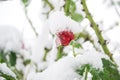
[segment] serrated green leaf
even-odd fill
[[[9,57],[10,64],[11,66],[15,66],[17,57],[15,52],[12,52],[11,50]]]
[[[80,14],[76,13],[72,13],[71,16],[72,19],[78,22],[81,22],[83,20],[83,16]]]

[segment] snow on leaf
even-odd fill
[[[8,80],[16,80],[16,75],[7,67],[6,63],[0,63],[0,75]]]

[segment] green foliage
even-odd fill
[[[63,57],[64,56],[63,53],[64,46],[60,45],[59,47],[58,45],[58,50],[57,57],[56,61]]]
[[[81,68],[77,70],[78,74],[82,76],[83,76],[84,71],[85,73],[85,68],[87,68],[92,75],[92,80],[120,80],[120,76],[119,71],[118,71],[116,66],[110,61],[103,58],[102,60],[103,66],[103,70],[102,71],[98,69],[93,68],[91,65],[87,64],[86,64],[82,66],[81,67]]]
[[[93,75],[92,80],[101,80],[101,78],[99,74],[100,74],[100,70],[98,69],[92,68],[90,71],[91,74]]]
[[[66,0],[66,2],[64,10],[67,16],[69,15],[70,11],[69,12],[71,0]]]
[[[30,64],[31,60],[29,59],[25,60],[23,63],[25,66],[29,64]]]
[[[85,64],[81,66],[80,69],[78,69],[76,70],[78,74],[83,76],[84,71],[85,73],[85,68],[86,68],[90,69],[91,65],[89,64]]]
[[[0,52],[0,63],[7,63],[7,65],[11,66],[15,66],[17,57],[15,52],[12,51],[8,53],[5,53],[2,49]]]
[[[75,13],[76,7],[75,1],[74,3],[72,0],[71,1],[71,5],[70,9],[71,13]]]
[[[71,16],[72,19],[78,22],[82,21],[83,20],[83,16],[80,14],[76,13],[72,13]]]
[[[13,76],[4,72],[0,69],[0,77],[1,77],[5,78],[5,80],[15,80],[17,79]]]
[[[76,48],[82,48],[82,45],[79,43],[73,40],[70,42],[70,46],[71,45]]]
[[[66,0],[65,8],[65,12],[67,16],[71,13],[74,13],[76,9],[76,5],[75,2],[74,2],[71,0]]]
[[[15,66],[16,62],[16,57],[17,59],[16,53],[11,51],[11,52],[6,53],[2,50],[0,50],[0,63],[6,63],[8,67],[9,66],[10,67],[11,66]],[[0,71],[0,76],[4,77],[6,80],[17,80],[15,78],[8,74],[3,73],[5,72]]]
[[[102,60],[103,64],[103,68],[104,68],[102,72],[100,72],[100,77],[101,75],[102,80],[120,80],[120,75],[118,69],[117,71],[117,66],[116,66],[111,62],[110,61],[103,58]]]
[[[3,50],[0,50],[0,63],[2,63],[6,62],[6,58]]]
[[[9,61],[11,66],[15,66],[16,62],[16,57],[17,59],[16,53],[11,51],[9,57]]]
[[[4,73],[1,71],[0,72],[0,76],[6,79],[7,80],[16,80],[14,77]]]
[[[65,8],[64,9],[65,13],[67,16],[71,16],[72,19],[78,22],[82,21],[83,20],[83,16],[82,15],[75,12],[76,10],[76,3],[74,1],[70,0],[66,0]]]

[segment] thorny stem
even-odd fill
[[[32,21],[30,19],[27,14],[27,10],[25,6],[24,11],[25,11],[25,15],[27,19],[30,24],[32,29],[34,32],[37,38],[38,34],[34,26],[33,25]]]
[[[98,37],[99,42],[102,48],[106,55],[108,55],[110,59],[114,62],[115,62],[110,51],[109,51],[108,47],[106,43],[106,39],[105,41],[101,33],[101,32],[98,27],[98,26],[93,19],[87,7],[86,2],[85,0],[81,0],[81,4],[83,5],[83,8],[86,14],[86,16],[90,22],[91,24],[91,26],[95,32],[97,37]]]

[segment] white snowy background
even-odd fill
[[[3,25],[9,25],[13,27],[16,27],[20,32],[23,37],[27,42],[32,40],[36,38],[35,37],[34,33],[31,28],[27,20],[26,19],[23,7],[23,5],[20,0],[10,0],[3,2],[1,0],[0,5],[0,23],[1,27]],[[98,1],[94,0],[90,1],[88,0],[87,3],[90,11],[94,17],[95,21],[98,22],[103,21],[103,25],[101,27],[106,30],[107,29],[111,26],[114,25],[115,22],[120,22],[119,17],[116,12],[114,7],[110,7],[107,5],[106,7],[106,3],[104,4],[103,5],[104,1],[105,0],[100,0]],[[44,21],[43,22],[43,17],[41,15],[42,9],[41,9],[42,7],[41,0],[32,0],[31,3],[28,8],[28,15],[32,21],[38,33],[39,33],[39,35],[42,30],[42,26]],[[115,25],[116,29],[115,27],[114,29],[107,32],[108,37],[113,41],[117,41],[119,44],[120,38],[116,35],[119,35],[119,29],[120,27],[116,27]],[[120,12],[119,8],[118,6],[118,9]]]

